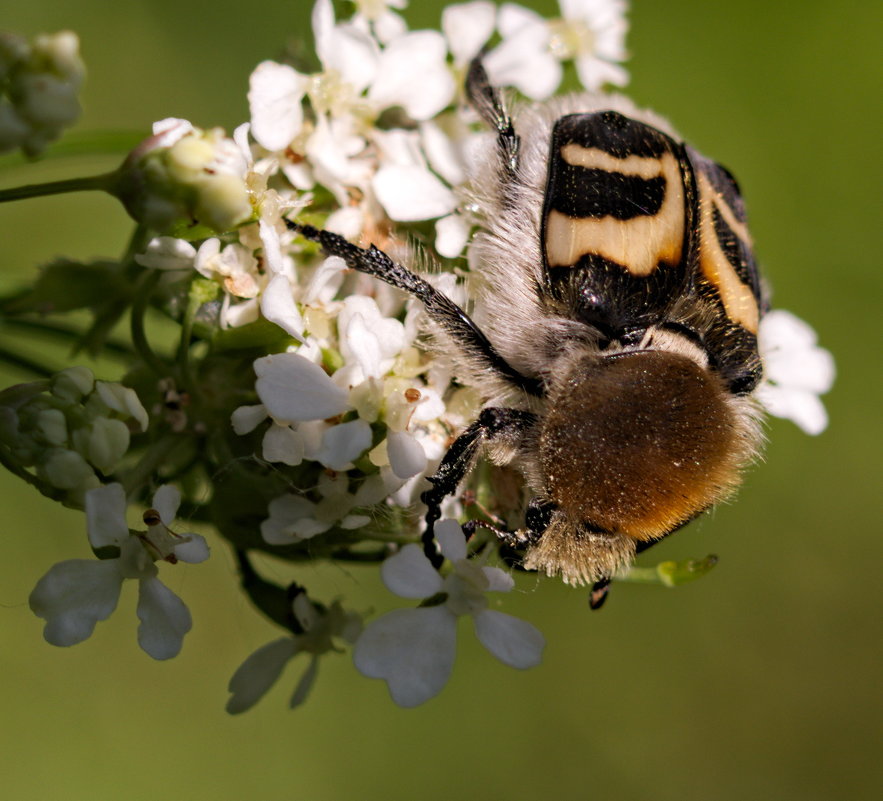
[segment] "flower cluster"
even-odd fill
[[[77,95],[85,75],[85,67],[80,57],[78,36],[70,31],[63,31],[58,33],[38,35],[30,42],[24,38],[10,33],[0,33],[0,152],[21,148],[25,154],[32,157],[39,154],[80,116],[80,107]]]
[[[468,183],[487,134],[460,101],[467,65],[479,51],[492,83],[541,101],[558,91],[568,62],[585,89],[625,85],[625,0],[560,0],[560,18],[550,21],[517,4],[475,0],[445,7],[439,30],[410,30],[401,13],[407,0],[358,0],[349,19],[337,20],[331,0],[316,0],[311,15],[318,67],[312,73],[272,60],[257,65],[249,80],[250,117],[228,137],[221,129],[201,130],[182,119],[165,119],[100,186],[118,197],[139,226],[120,263],[80,266],[82,274],[114,296],[81,305],[95,317],[86,340],[101,342],[123,309],[132,309],[131,368],[123,385],[97,381],[81,367],[0,393],[0,452],[5,464],[52,497],[85,509],[89,542],[97,559],[61,561],[39,581],[29,600],[50,644],[69,645],[83,641],[115,609],[125,578],[138,580],[139,644],[157,660],[176,655],[192,622],[186,605],[159,581],[158,563],[200,562],[209,556],[203,537],[170,528],[184,489],[192,519],[211,524],[236,552],[243,588],[256,607],[287,632],[250,655],[231,678],[228,712],[239,713],[255,705],[299,653],[310,661],[289,702],[297,707],[312,688],[322,656],[352,645],[355,667],[365,676],[384,679],[396,704],[413,707],[440,693],[453,669],[458,619],[469,618],[481,643],[503,663],[522,670],[538,664],[545,642],[535,627],[491,607],[490,593],[507,593],[515,585],[509,573],[486,562],[497,552],[481,534],[468,543],[460,526],[463,500],[447,500],[433,541],[421,542],[420,491],[456,436],[478,414],[482,399],[452,378],[451,366],[424,347],[424,307],[294,236],[285,219],[299,219],[363,244],[374,243],[395,259],[438,266],[427,280],[461,306],[466,300],[455,273],[463,271],[474,218]],[[825,427],[819,395],[831,386],[833,365],[806,325],[784,312],[770,312],[759,329],[766,378],[757,395],[771,413],[791,418],[811,434]],[[387,589],[419,606],[391,611],[363,624],[364,614],[312,599],[301,585],[278,586],[259,577],[248,556],[258,550],[296,561],[327,559],[379,564]],[[181,330],[173,357],[147,344],[142,317],[149,305]],[[147,505],[142,527],[128,528],[127,508]],[[69,86],[83,70],[69,46]],[[8,111],[0,104],[0,145]],[[681,570],[679,581],[708,567]]]
[[[148,428],[148,416],[135,391],[118,383],[96,381],[91,371],[83,367],[72,367],[55,374],[50,380],[15,386],[0,394],[0,447],[11,463],[20,469],[33,469],[35,482],[48,494],[72,506],[83,506],[85,493],[102,485],[100,476],[112,473],[128,450],[132,431],[140,432]]]

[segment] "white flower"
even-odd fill
[[[394,702],[403,707],[416,706],[437,695],[449,678],[454,662],[456,643],[456,621],[459,616],[471,615],[477,637],[491,653],[506,664],[519,669],[527,669],[540,663],[544,640],[539,631],[529,623],[488,608],[487,591],[510,591],[514,583],[508,574],[497,568],[479,566],[468,559],[464,537],[457,521],[446,520],[436,526],[436,535],[444,556],[452,562],[452,572],[444,579],[434,570],[419,545],[408,545],[383,563],[382,578],[390,590],[401,597],[415,599],[437,597],[438,604],[392,611],[370,624],[356,642],[354,660],[357,669],[368,677],[385,679]]]
[[[534,12],[515,4],[507,3],[500,9],[497,26],[504,41],[486,56],[485,65],[494,84],[513,85],[530,98],[537,100],[547,99],[557,88],[562,76],[561,60],[574,60],[580,80],[585,88],[595,90],[608,83],[623,87],[628,79],[628,73],[617,63],[627,58],[624,41],[628,26],[625,16],[626,4],[623,0],[558,0],[563,18],[549,22]]]
[[[232,694],[226,706],[227,713],[236,714],[246,711],[259,701],[274,684],[289,661],[300,653],[310,654],[310,663],[296,686],[289,703],[290,708],[295,708],[304,702],[317,676],[319,658],[326,653],[339,650],[334,640],[340,639],[349,644],[355,641],[361,630],[361,617],[355,613],[345,611],[337,600],[329,608],[318,607],[308,600],[306,594],[302,593],[293,600],[293,612],[302,632],[267,643],[248,657],[232,676],[228,689]]]
[[[400,482],[385,475],[375,475],[365,481],[356,493],[349,493],[349,479],[344,475],[329,476],[323,473],[318,480],[318,492],[322,499],[317,504],[300,495],[286,494],[271,501],[268,507],[270,516],[261,523],[261,533],[264,540],[270,545],[291,545],[326,532],[334,526],[347,530],[359,529],[372,521],[369,515],[350,513],[354,508],[374,505],[400,486]]]
[[[69,646],[81,642],[91,635],[97,622],[107,619],[116,607],[124,579],[137,579],[139,586],[137,613],[139,618],[138,641],[143,650],[156,659],[169,659],[180,651],[184,636],[192,626],[190,613],[182,601],[159,580],[155,560],[197,563],[208,559],[209,551],[203,537],[191,533],[177,534],[169,529],[180,501],[180,493],[172,486],[161,487],[153,497],[153,508],[143,515],[148,531],[131,533],[126,522],[126,496],[121,484],[112,484],[89,491],[86,495],[87,528],[90,541],[96,553],[116,553],[113,558],[94,560],[70,560],[57,564],[38,582],[29,599],[31,610],[45,620],[44,637],[52,645]]]
[[[764,369],[764,378],[755,395],[770,414],[791,420],[807,433],[813,435],[819,434],[827,427],[828,416],[819,396],[832,388],[835,375],[834,361],[830,352],[818,346],[816,332],[806,323],[786,310],[772,310],[762,318],[759,329],[758,342]]]
[[[563,17],[560,21],[552,23],[550,46],[553,54],[562,59],[574,59],[581,85],[590,90],[598,89],[607,83],[623,87],[628,81],[628,73],[617,63],[626,60],[625,39],[628,28],[626,16],[627,4],[624,0],[558,0]]]

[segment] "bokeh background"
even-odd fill
[[[758,252],[780,305],[811,321],[838,361],[839,381],[827,400],[832,425],[821,437],[809,439],[788,422],[771,421],[765,461],[748,478],[737,503],[719,509],[652,551],[650,561],[718,553],[722,562],[708,578],[677,590],[619,585],[602,613],[589,614],[583,592],[524,575],[504,608],[537,624],[549,639],[545,663],[525,674],[501,666],[479,647],[464,620],[454,677],[442,696],[414,711],[395,708],[382,682],[361,679],[346,655],[326,659],[308,705],[293,713],[285,705],[301,667],[296,664],[255,710],[234,719],[224,714],[226,680],[245,655],[277,635],[236,589],[233,560],[219,541],[209,565],[173,572],[174,587],[190,604],[196,624],[179,659],[157,664],[137,650],[132,586],[114,616],[87,642],[69,650],[49,647],[26,603],[29,590],[54,561],[88,555],[81,516],[55,507],[9,475],[0,476],[2,543],[0,594],[0,777],[8,799],[304,799],[308,801],[501,798],[714,799],[876,799],[881,797],[881,574],[883,570],[880,443],[881,161],[880,2],[634,0],[631,16],[631,95],[669,117],[692,143],[736,172],[748,200]],[[248,116],[245,95],[250,68],[296,39],[309,40],[309,1],[30,0],[4,4],[0,26],[27,34],[69,28],[79,32],[89,72],[81,129],[147,129],[153,120],[173,115],[230,129]],[[0,206],[3,251],[0,284],[5,290],[56,254],[86,258],[120,253],[130,225],[118,204],[102,196],[81,195]],[[310,568],[299,577],[322,597],[344,595],[356,608],[386,610],[393,604],[371,569]],[[107,159],[56,160],[0,172],[3,186],[91,173],[114,165]],[[440,5],[414,1],[407,15],[413,27],[438,24]],[[280,582],[292,575],[286,565],[264,563]],[[551,14],[554,2],[526,3]],[[28,378],[7,369],[5,384]]]

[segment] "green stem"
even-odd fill
[[[617,576],[617,581],[633,583],[658,584],[664,584],[656,567],[640,567],[632,566],[627,574],[621,576]]]
[[[82,177],[38,184],[33,184],[0,190],[0,203],[30,198],[47,196],[80,191],[91,191],[95,190],[110,192],[117,181],[118,173],[116,171],[95,176]]]
[[[193,328],[196,312],[201,304],[198,296],[191,289],[181,324],[181,328],[177,359],[181,372],[181,377],[186,388],[192,394],[197,391],[197,386],[191,371],[190,353]]]
[[[160,273],[156,270],[149,270],[142,274],[136,287],[135,298],[131,311],[131,333],[133,344],[140,357],[145,363],[158,377],[163,378],[169,375],[169,368],[154,352],[148,342],[145,331],[144,320],[150,297],[160,278]]]

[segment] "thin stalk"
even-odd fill
[[[144,324],[144,320],[150,297],[160,278],[160,273],[156,270],[151,270],[144,273],[141,277],[136,288],[135,298],[131,311],[131,335],[134,347],[140,357],[158,377],[163,378],[169,375],[169,368],[153,351],[147,339]]]
[[[47,196],[80,191],[103,191],[110,192],[117,179],[117,171],[93,176],[69,179],[38,184],[32,184],[0,190],[0,203],[24,199]]]

